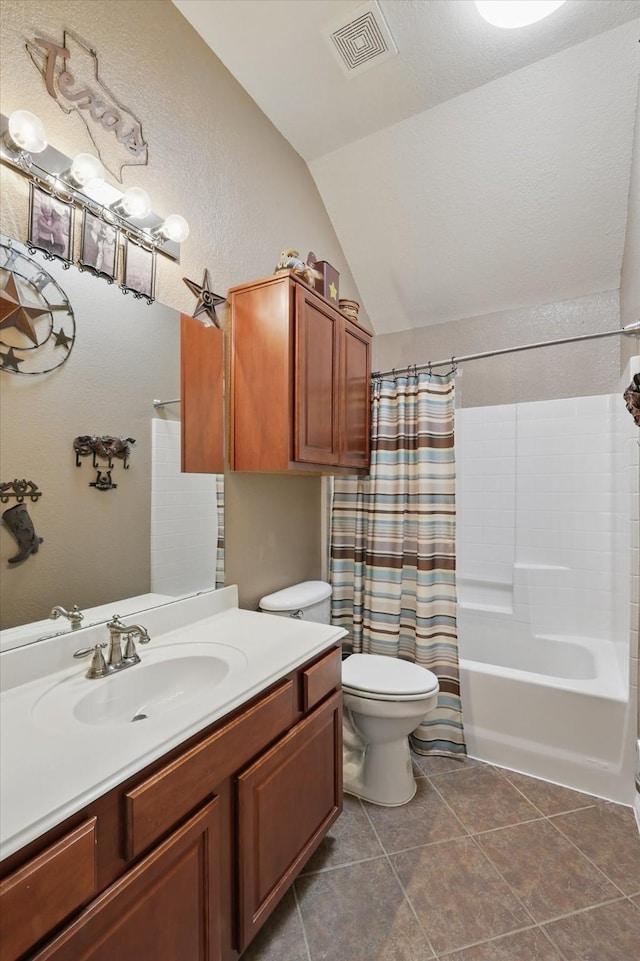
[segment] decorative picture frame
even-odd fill
[[[120,232],[117,226],[108,223],[85,208],[83,215],[81,254],[79,260],[80,265],[112,281],[116,278],[118,267],[118,257]]]
[[[54,257],[70,263],[72,259],[74,230],[74,205],[59,199],[31,182],[30,189],[28,246],[42,250],[50,257]]]
[[[137,296],[145,297],[150,301],[154,299],[155,270],[155,250],[136,243],[127,237],[125,247],[123,289],[132,292]]]

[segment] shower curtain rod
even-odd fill
[[[640,319],[622,328],[596,333],[587,334],[547,341],[533,343],[461,356],[417,365],[408,365],[404,367],[374,372],[371,376],[378,378],[392,375],[396,376],[406,373],[416,373],[423,370],[430,370],[434,368],[448,365],[453,368],[459,363],[479,359],[532,349],[592,339],[602,338],[617,335],[640,336]]]

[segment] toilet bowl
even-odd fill
[[[412,799],[416,790],[409,747],[408,736],[436,706],[439,688],[437,677],[423,667],[389,656],[362,654],[350,654],[342,662],[342,680],[344,707],[343,734],[344,791],[374,803],[387,806],[403,805]],[[331,586],[325,581],[307,581],[263,597],[258,607],[265,612],[324,623],[330,623]]]
[[[412,799],[416,790],[409,747],[408,736],[436,706],[439,689],[437,677],[431,672],[415,664],[388,656],[361,654],[352,654],[342,662],[342,680],[344,707],[343,738],[344,790],[376,804],[394,806],[405,804]]]

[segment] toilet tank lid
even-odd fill
[[[274,612],[293,611],[309,607],[331,596],[332,590],[330,584],[324,581],[306,581],[291,586],[271,594],[267,595],[260,600],[259,605],[261,610]]]

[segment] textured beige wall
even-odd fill
[[[631,169],[631,174],[624,256],[622,268],[620,295],[621,322],[623,326],[640,320],[640,87],[639,85],[636,113],[635,133]],[[631,355],[640,353],[640,342],[634,338],[625,337],[621,346],[621,366],[623,370]]]
[[[124,187],[136,185],[148,190],[158,213],[182,212],[191,225],[191,235],[183,247],[181,265],[158,258],[156,296],[159,301],[190,314],[196,301],[182,281],[184,276],[200,281],[207,266],[214,291],[225,293],[230,286],[270,274],[283,247],[295,246],[305,255],[310,249],[339,269],[343,296],[360,298],[321,200],[305,164],[168,0],[87,0],[1,0],[0,110],[6,115],[20,107],[32,110],[42,118],[51,144],[69,156],[93,149],[84,124],[76,116],[64,114],[48,93],[25,48],[25,42],[39,35],[61,43],[64,27],[74,31],[97,50],[101,77],[117,98],[140,118],[149,148],[149,165],[124,169]],[[320,481],[316,478],[242,478],[229,475],[227,533],[228,583],[238,582],[242,599],[253,604],[265,584],[270,591],[302,577],[320,576],[318,538]],[[19,240],[26,240],[28,196],[26,181],[3,167],[0,231]],[[127,531],[127,544],[138,544],[138,552],[123,551],[121,544],[99,541],[100,514],[95,515],[95,531],[85,531],[82,536],[96,538],[95,577],[103,564],[127,567],[135,554],[147,549],[148,521],[133,522]],[[115,374],[114,391],[127,398],[131,378]],[[228,307],[217,312],[226,325]],[[47,431],[47,418],[43,412],[40,429]],[[140,316],[149,308],[138,302]]]
[[[619,291],[610,291],[573,300],[525,308],[380,336],[375,339],[375,369],[387,369],[524,344],[613,329],[619,326]],[[466,407],[596,394],[616,390],[619,377],[620,338],[615,337],[515,353],[461,364],[462,374],[457,383],[458,403]]]

